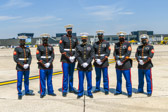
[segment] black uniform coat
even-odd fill
[[[61,53],[62,54],[61,58],[61,62],[67,63],[71,63],[69,59],[70,56],[74,56],[75,54],[75,49],[78,44],[78,40],[77,37],[73,36],[71,37],[66,36],[62,37],[59,43],[60,54]]]
[[[31,63],[32,58],[30,49],[26,47],[16,47],[14,50],[13,56],[14,60],[17,64],[16,66],[16,70],[21,71],[25,71],[30,69],[30,66],[28,68],[26,69],[23,68],[24,64],[29,64],[30,65]]]
[[[82,43],[80,46],[79,44],[76,48],[76,52],[75,57],[76,57],[78,62],[77,69],[81,71],[91,71],[92,69],[92,63],[91,63],[93,59],[95,54],[94,55],[94,50],[92,46],[88,44],[84,44],[84,46]],[[85,68],[84,69],[81,65],[86,62],[87,62],[89,65]]]
[[[154,54],[154,47],[151,45],[141,45],[139,46],[138,46],[135,56],[138,62],[140,61],[138,60],[143,60],[144,64],[145,65],[142,65],[138,64],[138,68],[141,69],[149,69],[153,67],[153,65],[151,59],[153,58]]]
[[[125,42],[121,44],[120,42],[119,42],[115,44],[113,55],[116,61],[119,60],[124,64],[122,66],[118,66],[118,65],[116,62],[116,67],[117,69],[126,70],[131,68],[132,66],[132,60],[129,58],[131,54],[132,48],[131,49],[131,44],[129,42]]]
[[[38,61],[38,68],[41,69],[52,69],[53,68],[53,64],[52,63],[54,59],[55,56],[53,47],[49,45],[44,45],[46,46],[42,45],[40,45],[37,47],[36,56],[36,57]],[[47,64],[45,63],[50,63],[50,64],[49,68],[46,68],[44,64]]]
[[[110,54],[111,50],[110,45],[107,41],[103,40],[102,42],[98,41],[94,43],[93,47],[95,52],[95,56],[94,59],[96,59],[94,60],[99,59],[103,62],[102,65],[99,65],[95,62],[97,61],[94,61],[94,66],[96,67],[100,67],[101,68],[109,66],[108,58]]]

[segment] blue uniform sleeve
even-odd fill
[[[22,67],[23,67],[24,63],[20,61],[19,60],[19,55],[18,48],[15,48],[13,54],[13,58],[16,63]]]
[[[127,48],[127,50],[124,56],[125,57],[120,60],[123,64],[128,58],[129,60],[131,53],[132,50],[131,45],[132,44],[128,43]]]
[[[149,54],[145,60],[144,61],[143,59],[144,63],[146,63],[152,59],[154,55],[154,48],[155,47],[151,46],[150,45]]]
[[[92,61],[94,57],[95,53],[93,47],[91,45],[91,49],[90,56],[87,61],[87,62],[89,65]]]
[[[54,52],[54,48],[52,47],[51,55],[51,59],[50,57],[49,63],[52,63],[54,59],[55,55]]]
[[[119,59],[116,53],[116,45],[115,43],[113,54],[115,60],[119,60]]]
[[[28,57],[28,63],[30,66],[32,59],[32,57],[30,49],[28,47],[29,52]]]
[[[41,63],[44,67],[45,62],[41,59],[41,54],[42,56],[40,49],[38,45],[36,53],[36,57],[38,61],[38,63]]]
[[[106,45],[106,50],[105,57],[104,55],[101,61],[104,62],[110,55],[111,50],[110,45],[108,42]]]
[[[136,51],[135,56],[136,60],[139,62],[140,59],[139,56],[138,50],[139,46]]]
[[[81,56],[82,56],[81,52],[80,51],[78,45],[76,48],[75,56],[79,64],[82,65],[84,63]]]

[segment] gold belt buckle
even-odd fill
[[[28,58],[24,58],[24,61],[28,60],[26,59]]]
[[[48,56],[45,57],[48,59]]]
[[[122,58],[122,56],[119,56],[119,58]]]

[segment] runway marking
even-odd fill
[[[4,86],[7,85],[17,83],[17,79],[13,79],[15,80],[9,80],[1,82],[0,81],[0,86]],[[39,75],[37,75],[29,77],[29,80],[32,80],[39,79]],[[64,73],[62,71],[58,71],[58,72],[53,73],[53,76],[58,75]],[[111,64],[115,62],[115,60],[113,59],[109,59],[109,64]],[[77,71],[77,69],[74,69],[74,71]],[[24,81],[24,80],[25,79],[21,80]]]

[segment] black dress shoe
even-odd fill
[[[40,95],[40,98],[44,98],[45,95]]]
[[[78,92],[74,90],[68,92],[71,93],[77,94]]]
[[[65,97],[67,96],[67,93],[63,92],[65,93],[62,93],[62,96]]]
[[[138,94],[141,93],[145,93],[143,92],[137,91],[134,93]]]
[[[22,100],[22,95],[19,95],[18,98],[18,100]]]
[[[93,98],[93,95],[88,95],[88,97]]]
[[[105,91],[105,95],[108,95],[110,93],[107,91]]]
[[[128,95],[128,98],[131,98],[132,96],[133,95]]]
[[[27,93],[24,95],[30,96],[34,96],[36,94],[32,93]]]
[[[54,93],[50,94],[47,94],[51,96],[56,96],[56,94]]]
[[[147,96],[150,97],[153,95],[148,93]]]
[[[77,96],[77,99],[79,99],[84,96],[82,94],[81,96]]]
[[[123,93],[121,93],[116,93],[113,95],[119,95]]]
[[[100,90],[94,90],[93,93],[101,92],[100,91]]]
[[[72,91],[69,91],[69,93],[74,93],[73,89]]]

